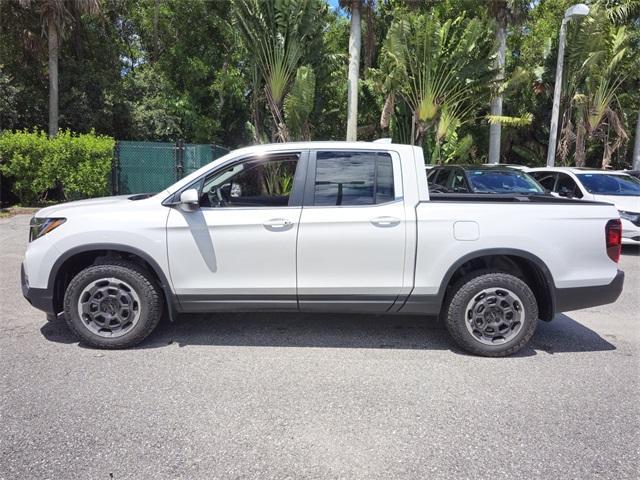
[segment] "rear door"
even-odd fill
[[[318,150],[310,154],[304,202],[298,235],[297,264],[298,280],[298,301],[302,311],[344,310],[383,312],[391,307],[402,289],[407,228],[403,201],[400,159],[397,153],[384,151]]]

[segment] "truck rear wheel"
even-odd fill
[[[64,316],[69,327],[81,340],[90,345],[101,348],[125,348],[138,344],[154,330],[162,316],[163,300],[159,288],[151,275],[135,263],[117,259],[103,259],[99,264],[91,266],[83,270],[74,277],[67,288],[64,298]]]
[[[455,285],[448,296],[445,306],[445,324],[456,343],[465,350],[473,354],[492,357],[507,356],[517,352],[526,345],[534,333],[538,320],[538,308],[535,296],[527,284],[515,276],[500,272],[484,273],[464,278]]]

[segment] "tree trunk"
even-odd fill
[[[634,170],[640,170],[640,112],[638,112],[635,136],[634,146],[632,160],[632,166]]]
[[[365,38],[363,67],[365,72],[372,66],[375,53],[375,38],[374,4],[371,0],[367,5],[365,10],[366,14],[366,33]]]
[[[499,89],[501,87],[501,83],[504,79],[505,69],[506,43],[506,22],[498,21],[496,31],[496,38],[498,45],[498,49],[496,62],[496,66],[498,70],[497,77]],[[501,123],[491,123],[490,128],[489,153],[489,163],[494,164],[500,163]],[[502,116],[502,95],[500,92],[491,99],[491,115]]]
[[[583,108],[579,108],[577,112],[578,116],[576,127],[575,150],[575,161],[576,167],[584,167],[586,162],[586,149],[585,140],[586,132],[584,120],[584,115]]]
[[[55,18],[50,14],[48,20],[48,57],[49,79],[49,136],[54,137],[58,131],[58,113],[59,95],[58,86],[59,82],[58,75],[58,67],[59,33],[55,22]]]
[[[254,65],[252,72],[252,92],[251,113],[254,129],[254,143],[258,144],[262,143],[262,131],[260,111],[261,106],[259,92],[260,87],[259,74],[256,66]]]
[[[359,70],[361,43],[361,21],[360,0],[353,0],[351,11],[351,23],[349,43],[349,58],[348,81],[347,128],[346,141],[357,141],[358,99],[358,92]]]
[[[158,29],[158,24],[160,4],[160,0],[155,0],[154,6],[153,17],[153,60],[157,62],[159,55]]]
[[[390,125],[390,121],[394,111],[395,105],[395,94],[392,92],[387,95],[381,114],[380,121],[380,127],[383,131],[387,131]]]

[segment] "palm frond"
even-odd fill
[[[498,124],[506,126],[515,127],[523,127],[531,125],[534,116],[530,113],[528,113],[519,117],[510,116],[492,115],[486,115],[485,119],[486,118],[490,124]]]
[[[285,118],[293,139],[296,140],[310,140],[309,135],[308,120],[313,108],[314,104],[316,77],[312,68],[308,66],[301,66],[298,69],[290,91],[285,99],[284,106]]]

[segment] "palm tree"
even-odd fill
[[[384,80],[383,91],[387,95],[398,93],[412,110],[415,131],[412,135],[411,142],[422,146],[428,134],[433,146],[432,158],[441,163],[440,149],[447,136],[456,131],[461,125],[472,120],[479,105],[487,97],[493,71],[487,64],[486,59],[490,57],[493,47],[484,23],[478,19],[469,19],[463,15],[441,23],[435,16],[423,14],[406,14],[394,21],[389,30],[382,51],[381,68]]]
[[[491,0],[488,4],[489,12],[492,17],[496,19],[495,26],[495,36],[498,47],[496,61],[498,88],[499,88],[505,77],[506,39],[507,35],[507,28],[509,24],[522,19],[526,14],[530,2],[527,0]],[[501,122],[490,122],[489,163],[499,163],[500,155]],[[499,90],[491,99],[491,116],[497,118],[502,116],[503,96]]]
[[[284,103],[298,70],[307,42],[317,32],[318,24],[316,20],[322,4],[317,0],[280,1],[268,0],[234,0],[233,5],[234,18],[238,26],[247,49],[251,53],[256,72],[254,83],[254,89],[260,84],[264,84],[264,91],[268,108],[275,126],[274,140],[285,142],[290,140],[291,136],[285,120]],[[258,131],[259,125],[253,126]]]
[[[615,152],[629,138],[622,122],[617,98],[617,94],[626,79],[624,74],[619,72],[619,67],[624,59],[630,54],[630,33],[625,25],[617,25],[611,21],[610,13],[597,3],[592,10],[588,21],[583,22],[579,30],[575,32],[576,38],[570,42],[569,60],[568,103],[563,115],[560,144],[558,154],[565,164],[572,147],[575,148],[575,166],[584,166],[586,161],[586,150],[589,142],[596,141],[603,145],[602,168],[608,167]]]
[[[59,83],[58,66],[60,41],[68,24],[83,14],[97,14],[100,10],[100,0],[19,0],[21,6],[28,8],[35,7],[42,17],[43,32],[46,28],[48,47],[49,95],[49,137],[57,135],[59,120]]]
[[[292,140],[311,140],[309,118],[314,106],[316,76],[313,70],[310,66],[301,66],[298,69],[290,91],[284,102],[284,111],[286,121]]]

